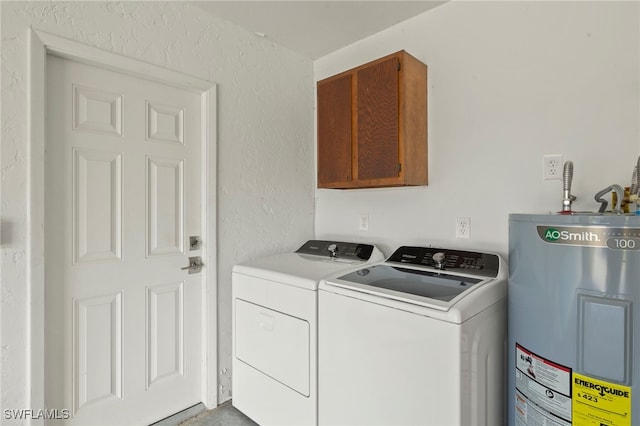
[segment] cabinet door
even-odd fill
[[[376,63],[361,69],[357,72],[357,159],[357,175],[359,180],[365,180],[391,178],[398,178],[399,172],[399,60],[396,56],[384,61]]]
[[[340,182],[344,183],[352,181],[352,75],[350,74],[319,83],[317,88],[318,114],[318,187],[337,187]]]

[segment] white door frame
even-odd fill
[[[29,311],[27,315],[30,348],[28,352],[31,390],[30,407],[45,408],[44,368],[45,282],[44,267],[45,263],[44,218],[45,206],[44,175],[45,161],[46,55],[50,53],[75,61],[185,89],[200,94],[202,109],[202,161],[201,165],[203,206],[201,214],[202,232],[202,255],[205,266],[203,270],[202,319],[202,401],[209,409],[218,406],[217,381],[217,295],[216,214],[217,198],[216,194],[217,114],[217,86],[211,82],[112,53],[31,28],[29,32],[29,72],[28,105],[30,113],[28,131],[29,146],[28,201],[28,246],[27,250]],[[72,407],[47,407],[61,409]]]

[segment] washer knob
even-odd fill
[[[445,259],[446,255],[442,252],[436,252],[432,257],[432,258],[435,263],[435,267],[438,269],[442,270],[444,269]]]

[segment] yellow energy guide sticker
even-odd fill
[[[631,426],[631,387],[625,386],[596,379],[573,372],[572,383],[572,394],[573,406],[572,421],[573,425],[588,426]]]

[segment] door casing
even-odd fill
[[[44,219],[45,212],[44,171],[45,164],[46,55],[51,53],[72,60],[190,90],[200,94],[202,105],[202,144],[201,183],[203,204],[201,214],[203,227],[202,258],[206,266],[203,270],[202,321],[202,371],[204,376],[202,382],[202,401],[208,409],[218,406],[217,365],[217,298],[216,213],[217,197],[216,193],[217,113],[217,87],[215,83],[112,53],[31,28],[29,32],[29,81],[28,104],[30,113],[28,130],[29,150],[28,198],[29,202],[27,227],[28,243],[27,251],[29,308],[28,315],[29,346],[30,406],[45,408],[44,367],[44,345],[45,305],[44,297],[45,279],[44,269],[45,261]],[[49,407],[62,409],[66,407]]]

